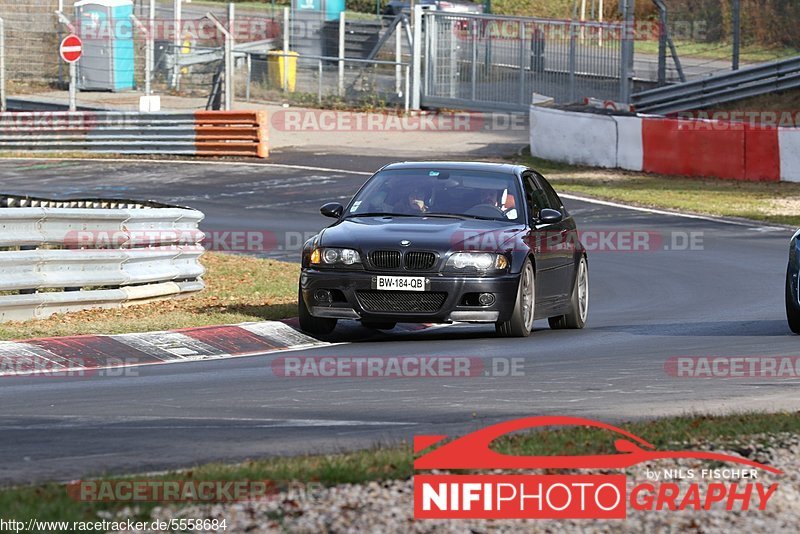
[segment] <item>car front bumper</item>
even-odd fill
[[[377,274],[363,271],[343,271],[304,269],[301,275],[301,285],[302,297],[312,316],[342,319],[351,319],[378,322],[443,323],[460,322],[491,323],[510,320],[515,306],[519,280],[519,273],[489,277],[468,277],[433,274],[429,275],[406,273],[380,273],[389,276],[411,276],[427,278],[426,293],[441,300],[441,305],[435,308],[421,306],[417,307],[414,303],[423,293],[400,291],[376,292],[373,288],[373,280]],[[380,300],[383,296],[410,300],[411,304],[404,302],[406,310],[385,309],[375,305],[375,298]],[[483,293],[491,293],[494,297],[494,303],[488,306],[475,305],[474,296]],[[315,296],[319,290],[329,290],[335,297],[331,303],[320,302]],[[372,295],[372,305],[366,302],[364,295]]]

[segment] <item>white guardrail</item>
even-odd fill
[[[154,203],[119,200],[79,200],[59,201],[16,196],[0,195],[0,322],[45,317],[52,314],[91,308],[110,308],[189,294],[202,290],[204,269],[199,260],[204,251],[202,243],[204,235],[197,227],[204,216],[200,211]]]

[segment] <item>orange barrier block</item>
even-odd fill
[[[195,113],[195,147],[197,155],[216,156],[240,156],[266,158],[269,154],[268,115],[267,111],[200,111]]]

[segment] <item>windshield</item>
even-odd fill
[[[345,217],[382,215],[403,216],[432,216],[468,218],[522,222],[522,203],[517,179],[513,174],[463,170],[403,169],[383,171],[374,176],[352,201]]]

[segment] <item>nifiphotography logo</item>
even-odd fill
[[[647,441],[622,429],[604,423],[576,417],[544,416],[519,419],[494,425],[442,444],[448,436],[415,436],[414,453],[423,453],[414,462],[415,471],[437,471],[414,476],[414,515],[416,519],[625,519],[629,508],[641,511],[668,510],[708,510],[716,506],[732,511],[764,510],[778,487],[777,483],[767,484],[756,481],[759,469],[782,476],[782,470],[735,456],[703,451],[658,451]],[[576,426],[607,430],[615,436],[616,454],[564,456],[512,456],[493,451],[490,447],[495,440],[510,433],[538,428]],[[621,471],[643,463],[672,459],[690,459],[709,462],[708,468],[685,470],[646,471],[647,481],[628,483],[628,476]],[[492,471],[529,470],[565,471],[582,470],[599,470],[600,474],[440,474],[442,470]],[[719,463],[736,464],[741,467],[720,469]],[[732,482],[705,482],[722,478],[737,478]],[[666,480],[679,478],[690,483],[681,485]],[[607,473],[620,469],[619,475]]]

